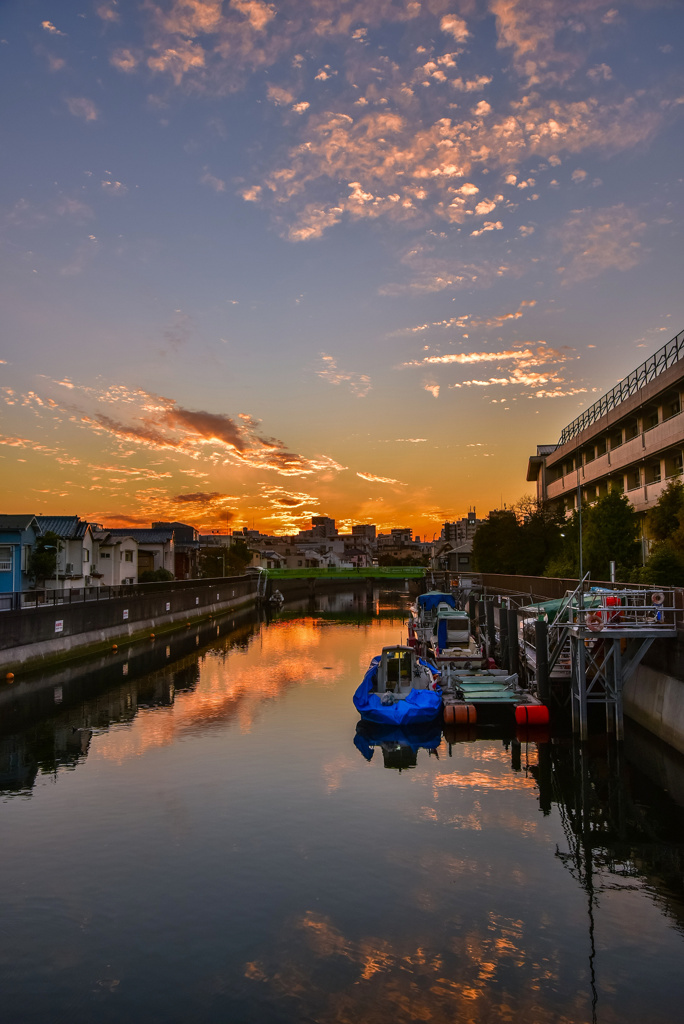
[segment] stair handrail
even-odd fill
[[[563,599],[553,622],[549,624],[549,629],[554,628],[558,629],[557,639],[553,649],[549,651],[548,666],[549,675],[557,663],[570,633],[570,622],[566,623],[561,623],[561,619],[562,615],[568,608],[572,608],[572,603],[581,591],[583,593],[584,585],[590,577],[590,572],[587,572],[584,576],[578,583],[574,591],[567,593]]]

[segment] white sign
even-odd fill
[[[199,597],[196,597],[195,600],[196,605],[199,605]]]
[[[170,606],[171,608],[170,602],[166,602],[166,603],[165,607],[167,612],[170,611]]]
[[[128,609],[124,609],[123,612],[123,618],[124,620],[128,620],[129,615],[129,611]]]
[[[217,592],[216,599],[218,601],[220,600],[220,596]]]
[[[63,632],[63,620],[56,620],[55,623],[55,633],[59,633]]]

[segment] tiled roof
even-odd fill
[[[165,543],[173,538],[173,530],[159,530],[136,528],[117,528],[108,530],[111,537],[129,537],[135,540],[139,543]]]
[[[33,515],[22,515],[0,514],[0,530],[24,530],[37,518]]]
[[[88,523],[77,516],[37,516],[36,518],[43,534],[51,532],[63,539],[73,540],[82,538],[85,534],[88,526]]]

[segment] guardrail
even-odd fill
[[[676,631],[676,598],[674,588],[666,589],[643,588],[639,589],[623,589],[619,591],[588,591],[581,595],[573,594],[564,610],[567,621],[560,621],[561,614],[549,625],[549,630],[582,630],[590,634],[609,633],[672,633]]]
[[[582,431],[608,412],[626,400],[666,370],[684,357],[684,331],[682,331],[661,348],[563,429],[558,443],[558,447],[579,435]]]
[[[93,587],[78,587],[66,589],[36,589],[18,592],[0,593],[0,611],[25,610],[54,606],[70,605],[93,601],[98,602],[122,598],[142,597],[162,593],[169,593],[206,586],[210,589],[227,581],[240,581],[253,578],[253,573],[235,576],[188,580],[167,581],[139,584]]]
[[[325,578],[334,579],[384,578],[412,578],[423,579],[428,571],[426,567],[420,566],[407,566],[403,567],[391,566],[380,566],[378,567],[350,568],[308,568],[304,567],[293,569],[264,569],[263,572],[273,579]]]

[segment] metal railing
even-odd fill
[[[558,445],[560,446],[578,436],[581,432],[642,388],[684,357],[684,330],[667,343],[652,356],[633,371],[567,426],[562,431]]]
[[[625,633],[647,632],[664,633],[673,633],[676,629],[677,612],[675,590],[671,588],[653,588],[625,589],[601,592],[589,590],[582,595],[581,602],[577,591],[571,595],[563,610],[567,621],[560,622],[560,613],[549,627],[549,631],[558,630],[558,644],[566,639],[570,631],[580,630],[586,631],[586,635],[616,632]],[[549,668],[553,667],[549,658]]]
[[[77,587],[65,589],[36,589],[18,592],[0,593],[0,611],[27,610],[50,606],[58,606],[71,605],[86,602],[99,602],[122,598],[142,597],[188,589],[214,589],[218,586],[253,580],[255,576],[249,575],[199,579],[155,582],[151,583],[110,586],[101,586]]]

